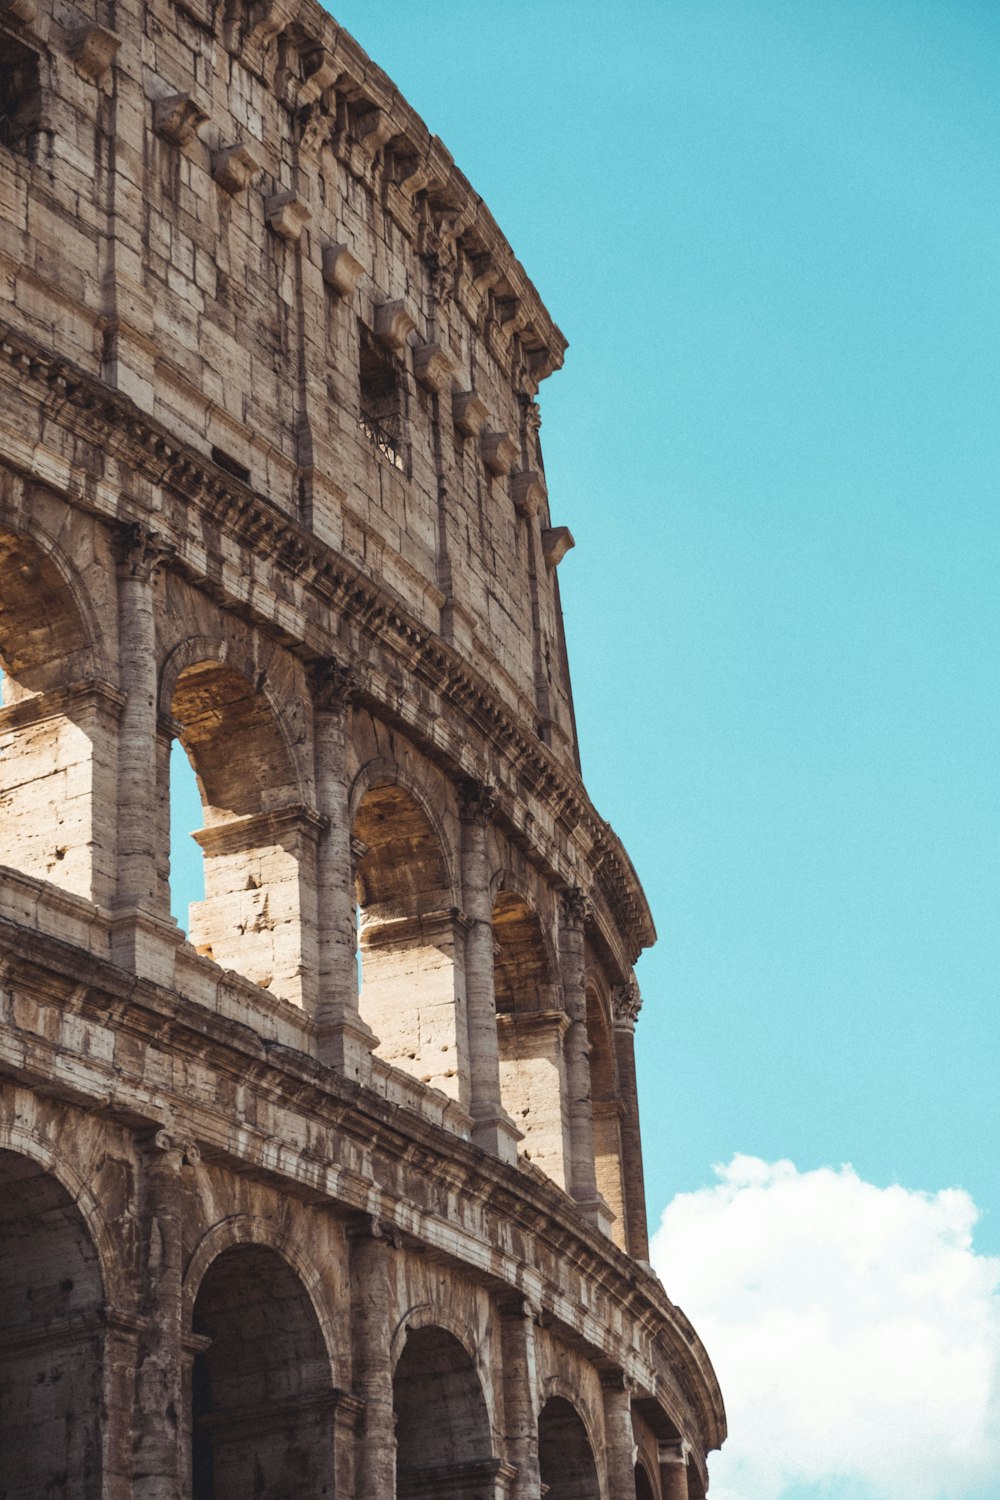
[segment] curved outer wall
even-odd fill
[[[0,7],[0,806],[0,1263],[9,1292],[0,1316],[0,1472],[11,1500],[57,1491],[69,1500],[326,1496],[681,1500],[706,1491],[706,1456],[726,1435],[722,1401],[705,1349],[648,1267],[633,1049],[640,1000],[631,968],[655,932],[631,863],[580,782],[556,571],[573,538],[549,513],[536,396],[566,346],[483,203],[381,72],[312,0],[156,0],[150,4],[7,0]],[[170,916],[170,772],[176,740],[198,774],[205,890],[183,932]]]

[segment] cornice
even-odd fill
[[[589,864],[609,914],[626,943],[631,964],[656,939],[651,914],[631,862],[610,825],[596,813],[581,783],[504,703],[482,675],[446,641],[423,624],[384,588],[284,513],[267,498],[233,478],[196,451],[176,439],[164,425],[141,411],[131,400],[7,324],[0,322],[0,358],[13,372],[21,389],[33,389],[46,414],[152,482],[181,496],[229,536],[268,559],[398,659],[403,666],[435,690],[498,753],[529,794],[545,805],[566,837],[572,837]],[[499,787],[498,807],[509,827],[526,837]],[[203,585],[210,581],[179,556],[172,562]],[[399,718],[400,706],[383,700],[369,683],[376,706]],[[456,777],[467,777],[471,768],[456,763],[450,768]],[[166,516],[157,515],[157,525],[164,534],[170,529]],[[300,640],[291,646],[307,657],[310,649]]]

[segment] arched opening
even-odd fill
[[[88,631],[73,591],[54,561],[31,538],[0,528],[0,664],[3,674],[3,705],[0,709],[0,863],[102,904],[111,903],[115,885],[114,852],[107,841],[116,824],[116,744],[118,703],[115,694],[93,680]]]
[[[525,1136],[520,1150],[560,1186],[566,1189],[569,1152],[569,1124],[566,1104],[564,1039],[569,1020],[560,1006],[548,953],[538,917],[524,899],[512,891],[501,890],[493,906],[494,970],[501,1094],[502,1105]]]
[[[600,1490],[595,1460],[584,1423],[570,1402],[561,1397],[552,1397],[545,1404],[539,1417],[539,1466],[542,1485],[548,1500],[600,1500]]]
[[[361,983],[359,1013],[379,1039],[378,1056],[462,1102],[468,1103],[468,1042],[463,970],[459,952],[459,919],[440,840],[424,809],[410,792],[395,783],[368,788],[353,820]]]
[[[298,782],[291,755],[269,701],[240,672],[211,659],[186,667],[177,680],[170,708],[182,748],[195,772],[205,826],[192,835],[203,853],[204,899],[188,905],[188,939],[205,955],[298,1006],[310,1004],[315,982],[315,923],[302,920],[305,892],[315,891],[315,840],[317,820],[298,802]]]
[[[4,1500],[37,1500],[43,1496],[58,1496],[60,1500],[97,1500],[101,1493],[101,1318],[104,1296],[98,1257],[85,1220],[63,1186],[35,1162],[8,1151],[0,1151],[0,1486]]]
[[[656,1495],[645,1468],[640,1462],[635,1465],[635,1486],[636,1500],[656,1500]]]
[[[610,1032],[604,1008],[595,988],[589,983],[586,992],[586,1017],[590,1067],[594,1157],[597,1189],[615,1217],[611,1230],[612,1237],[621,1248],[627,1248],[625,1208],[621,1156],[621,1126],[622,1108],[618,1093]]]
[[[410,1332],[395,1372],[393,1390],[396,1425],[396,1500],[429,1500],[440,1495],[453,1500],[481,1500],[494,1494],[492,1483],[501,1465],[492,1452],[488,1411],[472,1359],[457,1338],[441,1328],[431,1327]]]
[[[315,1311],[297,1275],[275,1251],[263,1246],[241,1245],[220,1253],[204,1276],[195,1303],[192,1322],[191,1416],[192,1500],[289,1500],[300,1495],[315,1500],[334,1495],[333,1430],[335,1401],[328,1355]]]
[[[181,742],[178,738],[170,747],[169,774],[170,797],[169,882],[171,913],[185,934],[190,928],[189,907],[205,900],[205,882],[203,857],[194,835],[200,829],[203,818],[201,794],[196,773]]]

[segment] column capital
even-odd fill
[[[356,1213],[347,1222],[345,1231],[348,1241],[376,1241],[384,1243],[388,1248],[398,1249],[401,1244],[401,1237],[397,1228],[386,1220],[381,1218],[376,1214]]]
[[[151,1150],[167,1156],[174,1155],[179,1157],[179,1165],[197,1166],[201,1159],[199,1148],[193,1139],[179,1135],[170,1128],[161,1128],[148,1138],[148,1144]]]
[[[675,1464],[686,1465],[689,1447],[686,1441],[681,1438],[662,1440],[658,1441],[658,1462],[660,1466]]]
[[[161,534],[140,521],[122,522],[118,527],[117,544],[118,559],[121,576],[149,582],[158,567],[172,559],[176,552],[176,547]]]
[[[592,916],[592,903],[588,894],[580,886],[570,886],[561,893],[559,902],[560,920],[563,927],[571,931],[582,932],[587,922]]]
[[[312,662],[308,670],[308,680],[315,707],[318,711],[332,713],[341,712],[357,699],[360,689],[360,681],[357,673],[352,666],[333,657],[328,657]]]
[[[642,1003],[639,987],[633,975],[626,982],[613,988],[611,998],[612,1011],[615,1029],[634,1033]]]
[[[632,1378],[626,1371],[619,1367],[609,1367],[600,1371],[600,1383],[603,1391],[621,1394],[631,1395],[634,1383]]]
[[[498,797],[497,789],[492,783],[468,777],[460,783],[459,790],[460,815],[463,821],[485,827],[492,821],[497,807]]]

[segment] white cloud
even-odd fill
[[[771,1163],[739,1154],[717,1171],[718,1185],[674,1198],[653,1240],[652,1259],[669,1293],[692,1319],[712,1358],[726,1400],[730,1437],[722,1452],[711,1460],[712,1500],[778,1500],[792,1485],[830,1484],[830,1494],[859,1490],[880,1500],[952,1500],[982,1487],[1000,1488],[1000,1258],[978,1255],[971,1244],[978,1212],[968,1193],[956,1188],[932,1194],[866,1183],[849,1167],[801,1172],[789,1161]]]

